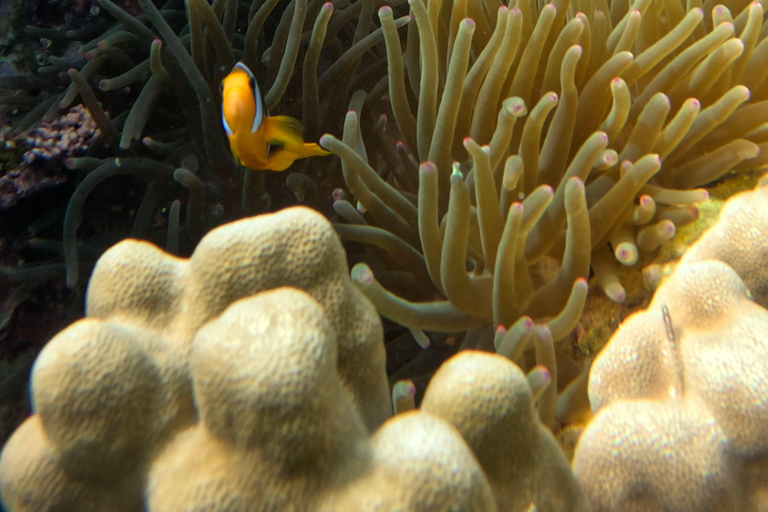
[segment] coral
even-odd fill
[[[589,383],[590,404],[597,415],[584,431],[575,452],[574,469],[596,510],[755,510],[764,505],[768,423],[766,368],[768,325],[761,260],[766,244],[761,222],[766,188],[759,186],[755,190],[738,194],[726,203],[717,222],[689,250],[670,277],[658,289],[648,307],[624,321],[592,365]]]
[[[146,332],[113,324],[110,338],[104,325],[92,320],[59,335],[44,351],[34,368],[37,412],[18,429],[0,456],[2,502],[13,512],[31,507],[37,510],[205,510],[209,511],[270,510],[411,510],[428,512],[446,510],[496,511],[488,482],[471,451],[454,428],[427,414],[413,412],[389,420],[371,438],[347,388],[337,372],[335,334],[323,308],[303,291],[281,287],[238,300],[198,332],[189,349],[189,368],[199,422],[186,428],[162,421],[191,397],[167,386],[181,374],[173,371],[172,361],[146,356],[154,348],[156,353],[164,341]],[[56,393],[57,404],[46,391],[60,390],[74,378],[82,380],[78,395]],[[172,436],[166,444],[159,436]]]
[[[377,371],[383,378],[384,360],[376,355],[382,347],[377,316],[347,280],[340,246],[328,223],[317,214],[300,208],[222,226],[205,236],[189,261],[171,257],[142,242],[124,240],[101,257],[89,285],[88,316],[62,331],[45,347],[33,367],[32,386],[35,413],[15,432],[0,456],[0,488],[4,505],[12,512],[30,507],[39,510],[253,510],[411,510],[428,512],[450,510],[496,511],[535,505],[539,511],[584,510],[583,497],[553,436],[538,419],[534,404],[550,381],[546,370],[538,369],[526,378],[521,370],[503,357],[468,350],[445,364],[430,385],[421,410],[404,413],[385,421],[377,407]]]
[[[23,154],[23,160],[28,165],[38,159],[45,160],[58,157],[63,159],[82,155],[94,142],[99,137],[100,132],[88,110],[81,105],[75,105],[62,117],[53,121],[44,121],[41,126],[31,129],[22,140],[30,149]]]
[[[16,204],[18,200],[50,187],[65,182],[66,178],[62,163],[65,159],[82,156],[99,136],[99,132],[88,110],[81,105],[75,105],[68,113],[55,120],[43,122],[41,126],[30,130],[21,141],[29,149],[22,154],[22,163],[15,169],[7,171],[0,179],[0,210],[4,210]]]
[[[188,439],[180,430],[195,426],[243,449],[249,430],[232,421],[250,422],[257,410],[260,420],[288,421],[299,409],[311,418],[307,424],[290,427],[308,430],[318,418],[311,413],[319,404],[348,404],[331,432],[354,445],[345,435],[348,431],[366,435],[391,414],[384,364],[384,354],[379,317],[349,282],[343,250],[327,220],[310,210],[299,208],[226,225],[206,235],[189,261],[177,259],[144,242],[128,240],[116,245],[99,260],[88,289],[87,316],[58,334],[42,351],[32,370],[33,415],[13,434],[0,459],[3,502],[14,511],[33,498],[36,510],[57,510],[57,506],[90,510],[136,510],[142,496],[145,477],[155,456],[171,439]],[[266,383],[261,397],[289,406],[284,416],[268,404],[243,415],[249,392],[238,387],[237,364],[243,364],[242,372],[261,368],[253,378]],[[268,294],[244,310],[238,300],[285,284],[304,289],[314,300],[290,292],[282,302]],[[300,376],[297,393],[315,401],[291,403],[283,385]],[[265,347],[241,346],[248,334],[256,336]],[[320,364],[316,383],[301,365]],[[288,338],[279,345],[273,335],[282,325]],[[330,401],[320,389],[325,381],[335,398]],[[268,355],[286,349],[284,361]],[[266,428],[265,436],[279,435],[280,429]],[[294,440],[289,430],[283,432],[292,448]],[[47,484],[35,494],[38,478]],[[233,318],[230,330],[224,318]],[[302,311],[309,317],[300,323]]]
[[[712,259],[723,261],[734,269],[743,280],[753,300],[762,306],[768,308],[768,269],[765,264],[768,253],[768,212],[764,206],[768,200],[768,187],[764,186],[755,187],[755,190],[742,192],[731,197],[725,204],[721,210],[716,224],[702,235],[686,252],[680,261],[681,266],[697,261]]]
[[[432,378],[422,401],[420,410],[445,420],[458,430],[476,455],[491,485],[499,510],[524,510],[532,502],[539,511],[590,511],[588,503],[553,435],[538,419],[534,406],[534,399],[529,382],[519,368],[501,356],[473,351],[464,351],[444,363]]]
[[[271,510],[448,510],[494,510],[488,485],[472,454],[455,431],[442,422],[423,414],[402,415],[384,424],[371,438],[352,404],[352,400],[333,368],[336,356],[332,329],[315,303],[294,290],[280,289],[236,302],[219,317],[201,329],[191,348],[191,372],[202,423],[178,435],[154,462],[149,475],[148,510],[223,510]]]
[[[389,415],[389,396],[382,367],[385,355],[381,345],[380,322],[375,312],[348,281],[344,252],[328,222],[319,213],[300,207],[224,225],[203,237],[189,261],[171,257],[149,244],[130,240],[116,245],[100,258],[88,287],[87,316],[108,321],[117,318],[124,322],[135,323],[168,339],[177,350],[185,351],[198,329],[237,300],[263,290],[283,286],[291,286],[305,290],[324,307],[332,324],[339,346],[339,370],[345,381],[355,390],[355,401],[371,429]]]

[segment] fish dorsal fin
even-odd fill
[[[235,69],[239,68],[247,74],[250,80],[251,88],[254,96],[255,112],[251,129],[251,133],[255,133],[259,129],[264,119],[268,114],[266,107],[257,82],[253,73],[243,62],[239,62],[235,65]]]

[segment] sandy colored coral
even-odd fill
[[[252,510],[309,511],[407,510],[429,512],[457,510],[495,512],[492,490],[472,451],[453,427],[430,414],[414,412],[390,419],[371,436],[336,366],[337,354],[336,334],[325,309],[305,292],[292,288],[278,288],[236,301],[198,331],[190,345],[189,366],[198,420],[184,428],[174,428],[167,443],[156,442],[162,414],[154,408],[163,399],[157,369],[142,350],[142,340],[116,334],[110,340],[79,329],[76,339],[62,335],[47,347],[36,368],[36,376],[50,367],[71,381],[65,370],[79,360],[80,380],[91,382],[90,395],[81,385],[79,396],[58,396],[58,415],[43,406],[14,435],[0,458],[3,503],[12,512],[31,509],[43,511],[71,510],[244,512]],[[57,383],[36,381],[36,388],[55,389]],[[101,360],[109,362],[101,370],[88,365]],[[94,320],[85,320],[75,325],[100,324]],[[65,439],[77,440],[81,446],[71,446]]]
[[[200,409],[202,423],[179,435],[153,464],[149,479],[148,504],[150,510],[248,511],[253,510],[310,511],[405,510],[424,511],[461,510],[494,511],[490,489],[474,456],[455,430],[435,418],[417,413],[392,418],[371,439],[333,367],[336,349],[331,330],[318,305],[293,289],[279,289],[239,301],[201,330],[193,342],[191,360],[196,399]],[[243,357],[255,353],[260,357]]]
[[[765,460],[768,453],[768,384],[764,381],[768,370],[768,312],[749,298],[744,283],[732,268],[717,260],[682,264],[655,295],[648,308],[626,319],[594,362],[590,375],[589,395],[596,416],[583,433],[576,450],[574,469],[596,510],[677,510],[681,511],[756,510],[759,492],[768,485]]]
[[[504,357],[475,351],[463,351],[442,365],[430,382],[422,402],[421,410],[446,420],[458,430],[473,450],[488,478],[499,510],[524,510],[531,502],[542,512],[589,511],[589,505],[553,435],[538,419],[530,385],[522,371]]]
[[[144,477],[158,451],[183,428],[195,424],[206,395],[203,387],[194,381],[195,361],[192,341],[200,329],[239,299],[286,284],[304,288],[318,302],[337,346],[326,356],[331,372],[342,384],[363,431],[377,427],[391,414],[385,371],[380,320],[370,304],[362,298],[349,281],[343,250],[327,220],[311,210],[299,208],[268,216],[248,219],[222,227],[207,236],[189,261],[170,256],[147,243],[126,240],[107,252],[99,262],[88,289],[87,317],[62,331],[44,348],[32,371],[32,395],[35,414],[11,438],[0,458],[0,483],[4,504],[11,510],[57,510],[58,503],[81,503],[80,510],[110,510],[115,499],[128,510],[141,500]],[[231,426],[232,415],[226,414],[217,420],[202,415],[202,422]],[[198,389],[200,395],[193,401],[193,389]],[[37,457],[21,457],[25,450]],[[281,395],[279,386],[272,391]]]
[[[305,290],[325,308],[338,339],[338,370],[350,387],[369,427],[374,428],[389,415],[388,391],[383,369],[384,353],[378,316],[368,302],[364,301],[348,280],[345,255],[336,235],[322,215],[305,208],[291,208],[277,214],[260,216],[223,226],[204,236],[189,261],[171,257],[149,244],[129,240],[117,244],[100,259],[89,284],[87,300],[87,314],[91,317],[136,323],[161,335],[175,348],[185,353],[197,330],[238,299],[279,286],[290,286]]]
[[[681,265],[708,259],[715,259],[725,262],[735,270],[743,280],[753,299],[764,307],[768,307],[768,239],[768,188],[764,185],[757,187],[753,190],[740,193],[730,198],[722,208],[716,224],[702,235],[686,252],[680,262]]]
[[[220,316],[203,327],[192,342],[190,357],[192,379],[200,422],[190,430],[181,433],[153,463],[149,477],[147,497],[149,509],[158,511],[207,510],[248,511],[255,506],[264,510],[307,510],[321,490],[346,484],[364,468],[370,455],[367,431],[334,367],[337,356],[333,333],[322,309],[305,295],[293,289],[279,289],[235,302]]]

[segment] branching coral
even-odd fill
[[[391,150],[381,145],[382,122],[365,124],[359,102],[352,105],[342,141],[326,134],[320,142],[341,158],[348,189],[376,227],[359,225],[361,220],[340,204],[336,211],[350,224],[337,226],[342,238],[376,244],[392,256],[386,266],[399,266],[415,276],[405,301],[376,284],[368,267],[358,266],[353,277],[386,317],[416,329],[458,331],[492,322],[509,327],[521,315],[564,322],[561,331],[549,322],[556,340],[565,335],[579,316],[583,278],[592,270],[611,298],[621,301],[625,294],[612,269],[616,264],[633,265],[641,253],[653,251],[674,235],[676,225],[696,219],[695,204],[708,196],[700,187],[734,170],[762,165],[765,60],[768,44],[762,35],[764,9],[759,3],[719,6],[706,14],[699,6],[649,0],[625,3],[559,1],[551,4],[447,3],[410,1],[412,18],[404,56],[394,31],[392,10],[384,6],[379,12],[388,52],[389,96],[401,144],[402,163],[384,157]],[[419,161],[418,200],[412,201],[400,175],[414,172]],[[379,178],[372,147],[392,168],[387,183]]]

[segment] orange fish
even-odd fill
[[[222,82],[222,123],[229,140],[231,150],[234,157],[240,164],[255,170],[283,171],[297,159],[331,154],[314,143],[305,143],[302,137],[302,126],[298,120],[287,116],[269,116],[254,75],[244,63],[238,62]]]

